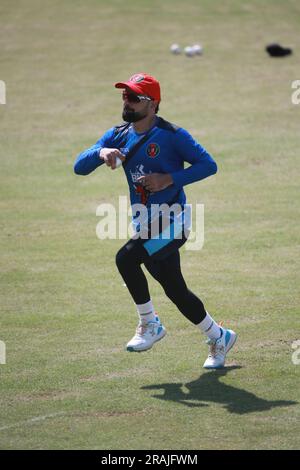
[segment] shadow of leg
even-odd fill
[[[268,410],[280,406],[289,406],[297,404],[297,402],[291,401],[269,401],[258,397],[254,394],[245,390],[234,387],[221,382],[218,380],[232,370],[240,369],[240,366],[233,366],[224,369],[206,372],[196,380],[185,384],[181,383],[166,383],[147,386],[142,387],[143,390],[162,390],[163,394],[153,395],[153,398],[157,398],[177,402],[190,407],[195,407],[208,406],[206,402],[219,403],[225,407],[230,413],[243,414]],[[182,390],[183,385],[188,389],[188,394]]]

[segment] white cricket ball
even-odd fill
[[[202,55],[203,51],[203,47],[199,44],[194,44],[192,47],[195,54],[198,55]]]
[[[122,164],[122,162],[120,158],[118,157],[116,157],[116,168],[120,167]]]
[[[193,57],[195,54],[193,47],[189,46],[186,46],[184,49],[184,51],[185,55],[189,57]]]
[[[171,53],[175,54],[179,54],[181,53],[181,49],[179,45],[177,44],[172,44],[170,48]]]

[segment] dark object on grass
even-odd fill
[[[283,47],[278,44],[274,43],[267,46],[266,45],[266,50],[269,54],[270,56],[275,57],[284,57],[284,56],[292,54],[292,49]]]

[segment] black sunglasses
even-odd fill
[[[144,100],[148,101],[152,101],[152,98],[149,97],[144,95],[137,95],[131,92],[125,91],[125,89],[122,93],[122,96],[123,100],[127,100],[129,102],[134,103],[138,103]]]

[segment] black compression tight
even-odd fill
[[[181,271],[179,249],[173,246],[171,252],[165,251],[163,256],[149,256],[144,247],[141,239],[129,240],[118,252],[116,256],[116,263],[119,271],[124,280],[133,299],[136,304],[142,304],[147,303],[150,299],[150,295],[147,280],[141,266],[143,263],[151,275],[160,283],[169,299],[174,303],[182,314],[194,324],[198,324],[205,318],[206,314],[202,301],[192,292],[187,287]]]

